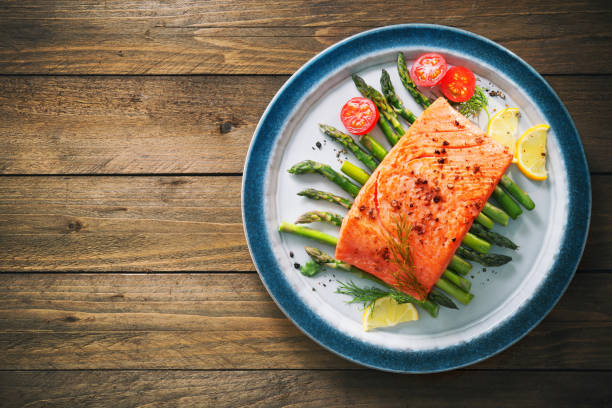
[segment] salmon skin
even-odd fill
[[[440,278],[462,240],[512,160],[512,155],[502,146],[450,106],[444,98],[439,98],[425,110],[379,165],[360,191],[342,224],[335,254],[336,258],[366,271],[401,291],[421,300],[425,299],[432,287]]]

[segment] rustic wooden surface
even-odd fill
[[[355,2],[251,1],[80,2],[31,0],[0,3],[0,351],[0,406],[56,407],[211,406],[497,406],[606,406],[611,404],[612,336],[612,163],[612,132],[608,123],[612,90],[612,7],[608,1],[474,2],[451,0],[432,2]],[[465,369],[427,376],[405,376],[369,371],[329,353],[306,337],[280,312],[259,281],[246,247],[240,216],[240,185],[244,159],[253,130],[266,105],[290,74],[323,48],[362,30],[397,23],[439,23],[470,30],[507,46],[543,74],[567,106],[581,134],[592,173],[593,211],[588,243],[576,277],[553,312],[525,338],[501,354]],[[222,123],[231,125],[230,133],[220,133]]]

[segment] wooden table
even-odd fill
[[[612,374],[612,133],[610,124],[612,95],[612,8],[607,1],[470,2],[454,0],[431,2],[381,2],[224,1],[86,2],[25,0],[0,2],[0,271],[0,405],[37,407],[220,406],[474,406],[610,406]],[[247,249],[241,224],[240,187],[244,158],[257,121],[276,91],[298,67],[324,48],[348,36],[378,26],[408,22],[446,24],[479,33],[509,48],[542,73],[564,101],[579,129],[591,168],[594,203],[588,244],[577,275],[557,307],[531,334],[503,353],[470,368],[434,375],[402,376],[368,370],[337,357],[308,339],[282,314],[260,283]]]

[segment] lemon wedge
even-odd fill
[[[514,155],[516,144],[516,139],[520,115],[519,108],[507,108],[501,110],[493,116],[489,122],[487,129],[487,134],[502,145],[508,148],[508,152]]]
[[[418,320],[418,312],[414,305],[407,303],[398,304],[394,299],[389,296],[385,296],[378,299],[372,304],[365,309],[362,320],[364,330],[368,331],[376,328],[393,326],[401,323],[411,321]]]
[[[547,134],[550,127],[545,124],[540,124],[532,127],[524,132],[517,142],[517,149],[515,155],[518,167],[525,176],[533,180],[544,180],[547,178],[546,163],[546,156]]]

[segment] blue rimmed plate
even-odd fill
[[[591,199],[589,173],[580,139],[569,115],[554,91],[536,71],[511,52],[489,40],[466,31],[435,25],[398,25],[367,31],[340,42],[317,55],[294,74],[278,92],[263,115],[253,137],[245,165],[242,194],[243,217],[249,249],[264,285],[282,310],[301,330],[321,345],[349,360],[381,370],[417,373],[450,370],[480,361],[505,349],[528,333],[553,307],[571,281],[584,247],[589,224]],[[520,245],[519,251],[495,250],[512,256],[514,261],[502,267],[482,269],[475,265],[470,275],[475,296],[471,304],[456,311],[443,308],[435,319],[421,313],[420,321],[365,333],[361,328],[362,310],[334,291],[338,281],[356,280],[337,271],[329,271],[314,278],[303,277],[294,267],[294,263],[303,263],[308,259],[302,247],[314,244],[302,238],[278,234],[280,221],[293,221],[303,212],[315,209],[338,211],[331,203],[309,200],[295,195],[302,189],[312,187],[345,195],[341,190],[315,175],[293,176],[285,171],[293,164],[307,158],[338,166],[345,157],[340,148],[320,134],[317,124],[321,122],[340,127],[339,110],[346,100],[358,94],[350,79],[350,73],[359,73],[370,84],[378,87],[381,68],[387,69],[401,98],[417,115],[421,110],[401,85],[395,65],[397,52],[403,52],[409,62],[423,52],[441,52],[451,65],[465,65],[476,73],[480,85],[488,89],[502,89],[506,99],[490,98],[490,113],[508,106],[519,107],[522,114],[519,132],[537,123],[550,123],[547,164],[550,177],[546,182],[530,182],[513,167],[509,173],[534,199],[537,207],[503,229],[504,233]],[[320,225],[318,229],[337,235],[331,226]],[[487,114],[476,119],[484,128]],[[385,139],[376,131],[372,134],[381,142]],[[318,245],[333,254],[333,248]]]

